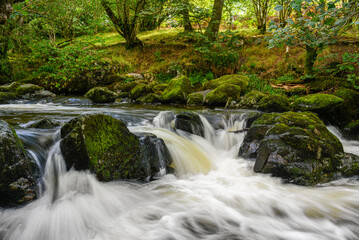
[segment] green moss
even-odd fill
[[[142,96],[144,96],[152,92],[151,88],[147,85],[149,84],[141,83],[140,83],[134,87],[131,91],[130,95],[132,99],[136,99]]]
[[[294,103],[294,107],[296,110],[303,111],[326,111],[331,110],[344,102],[344,100],[340,98],[333,95],[325,94],[313,94],[305,96],[296,99]]]
[[[187,105],[192,106],[202,106],[204,101],[204,97],[202,93],[191,93],[193,94],[189,94],[187,101]]]
[[[43,88],[39,86],[32,84],[24,84],[22,85],[21,85],[15,89],[15,93],[18,95],[24,95],[28,93],[33,93],[38,90],[42,90]]]
[[[240,97],[241,88],[239,86],[231,84],[226,83],[221,85],[206,95],[205,101],[206,105],[213,106],[224,106],[227,102],[228,98],[232,98],[234,101],[238,101]]]
[[[192,91],[191,86],[190,80],[185,76],[181,76],[183,77],[172,79],[170,82],[167,88],[162,92],[161,97],[160,96],[162,102],[167,103],[185,103],[187,99],[188,94]]]
[[[159,92],[163,92],[168,86],[168,84],[159,84],[155,85],[152,89],[154,93]]]
[[[17,97],[18,96],[14,93],[8,92],[0,92],[0,104],[9,102],[11,100],[15,100]]]
[[[106,88],[102,87],[97,87],[90,89],[85,95],[85,97],[91,99],[93,102],[98,103],[110,103],[114,102],[117,96],[117,94],[116,93],[111,91]]]
[[[1,85],[0,87],[0,91],[3,92],[13,92],[16,88],[20,86],[20,83],[18,82],[13,82],[5,85]]]
[[[288,99],[284,96],[278,95],[269,95],[262,97],[258,104],[258,109],[263,111],[270,112],[282,112],[290,110],[290,103]]]
[[[232,75],[225,75],[221,77],[204,83],[204,89],[214,89],[218,87],[223,84],[231,84],[239,86],[243,92],[245,90],[249,82],[249,78],[246,76],[238,74],[234,74]]]
[[[140,97],[136,99],[136,102],[143,103],[159,103],[160,101],[159,95],[152,93],[150,93],[145,96]]]
[[[261,99],[267,95],[255,90],[250,92],[249,93],[242,97],[239,103],[239,108],[246,109],[257,109],[258,107],[258,105]]]

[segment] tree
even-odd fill
[[[290,4],[291,1],[289,0],[277,0],[276,3],[277,4],[278,4],[274,9],[278,11],[279,17],[279,23],[281,27],[285,27],[287,23],[287,18],[291,15],[292,11],[292,8]]]
[[[126,48],[133,48],[137,46],[142,46],[143,44],[141,40],[137,36],[137,25],[139,21],[141,12],[145,9],[146,4],[146,0],[113,0],[115,1],[107,0],[101,0],[101,3],[107,14],[111,20],[116,30],[126,41]]]
[[[253,9],[257,20],[257,27],[260,31],[261,34],[265,34],[266,32],[267,23],[267,19],[269,8],[270,0],[252,0]]]
[[[349,25],[352,18],[358,14],[357,10],[353,11],[352,3],[344,4],[338,4],[337,0],[326,1],[322,0],[317,1],[313,0],[292,0],[291,6],[295,12],[295,17],[287,19],[287,26],[279,26],[273,23],[271,25],[271,29],[273,30],[273,34],[269,39],[270,47],[279,46],[285,44],[291,46],[297,46],[302,47],[306,50],[305,67],[304,73],[308,76],[314,76],[314,64],[320,51],[325,47],[332,43],[336,42],[336,38],[339,32]]]
[[[211,19],[207,28],[205,34],[209,39],[215,39],[217,34],[219,31],[220,23],[222,18],[222,14],[224,2],[224,0],[214,0],[214,2],[212,10],[212,14]]]

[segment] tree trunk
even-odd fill
[[[305,68],[305,75],[308,76],[314,76],[314,64],[317,58],[318,53],[316,48],[313,48],[307,45],[306,47],[306,51]]]
[[[184,5],[184,10],[182,12],[184,27],[184,31],[187,32],[192,32],[193,30],[193,28],[190,21],[189,14],[189,2],[190,1],[186,0],[184,2],[185,7]]]
[[[220,24],[222,16],[222,12],[224,3],[224,0],[214,0],[213,8],[212,13],[211,19],[209,24],[206,30],[205,35],[210,39],[215,39],[217,34],[219,31]]]

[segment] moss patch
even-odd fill
[[[228,100],[228,98],[232,98],[232,99],[237,102],[240,97],[241,89],[239,86],[227,83],[221,85],[206,95],[205,102],[206,105],[213,106],[225,106]]]
[[[187,97],[190,93],[192,89],[191,90],[191,86],[190,79],[185,76],[183,76],[179,78],[172,79],[166,89],[162,92],[161,97],[160,97],[162,102],[167,103],[186,103]]]

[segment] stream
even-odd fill
[[[231,133],[243,129],[243,115],[248,111],[237,111],[233,110],[154,106],[139,106],[123,103],[104,105],[92,105],[87,100],[63,97],[54,99],[50,102],[17,102],[12,104],[0,105],[0,118],[12,124],[27,150],[40,169],[39,184],[41,197],[20,209],[0,209],[0,240],[9,240],[180,240],[204,239],[211,240],[359,240],[359,181],[355,179],[342,179],[315,187],[305,187],[282,183],[279,178],[252,172],[254,162],[237,157],[245,133]],[[72,170],[67,171],[59,146],[59,129],[47,130],[26,128],[30,122],[46,117],[63,123],[81,114],[96,112],[106,113],[125,122],[132,133],[145,132],[154,134],[163,139],[170,152],[175,168],[175,174],[168,174],[154,181],[146,183],[127,181],[99,182],[92,173]],[[204,128],[204,137],[171,130],[171,115],[183,111],[194,111],[200,115]],[[330,131],[339,137],[343,144],[345,151],[359,155],[359,142],[343,140],[337,129],[329,125]]]

